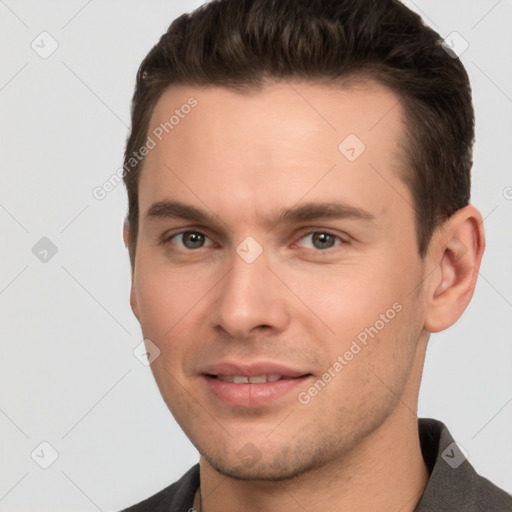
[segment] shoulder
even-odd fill
[[[473,512],[502,512],[508,510],[512,511],[512,496],[507,493],[476,472],[456,443],[444,424],[438,421],[429,419],[421,419],[419,423],[420,439],[424,458],[431,474],[424,493],[415,512],[442,510]]]
[[[498,512],[507,511],[505,510],[512,511],[512,496],[501,489],[485,478],[479,475],[473,470],[474,476],[472,483],[473,485],[467,491],[471,499],[475,505],[475,510],[490,512],[494,511]]]
[[[185,512],[192,507],[195,493],[199,485],[199,464],[194,466],[177,481],[150,497],[142,501],[137,504],[125,509],[122,512]]]

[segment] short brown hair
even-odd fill
[[[170,85],[223,86],[240,92],[259,89],[269,83],[287,79],[335,82],[361,74],[385,85],[398,95],[404,108],[406,140],[402,142],[406,156],[404,180],[410,188],[414,203],[415,218],[419,255],[424,256],[435,228],[455,212],[468,204],[470,196],[470,176],[474,135],[474,116],[468,75],[459,59],[444,49],[440,35],[422,23],[421,17],[396,0],[213,0],[190,13],[178,17],[144,59],[138,71],[131,113],[132,128],[127,142],[124,159],[124,180],[128,195],[129,250],[131,262],[134,267],[139,217],[138,182],[144,160],[129,163],[133,153],[145,143],[151,115],[160,96]]]

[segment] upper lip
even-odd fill
[[[249,363],[225,361],[205,366],[201,371],[202,374],[211,375],[238,376],[245,376],[250,377],[259,376],[267,374],[278,374],[284,377],[294,378],[310,374],[309,372],[289,367],[282,364],[267,361],[253,362]]]

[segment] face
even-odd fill
[[[139,184],[140,217],[131,301],[145,337],[161,351],[151,367],[164,400],[186,434],[211,466],[223,474],[246,479],[277,479],[297,475],[348,454],[392,418],[397,409],[397,397],[409,392],[416,363],[424,309],[417,289],[425,269],[418,253],[411,193],[399,177],[404,160],[399,144],[403,129],[398,98],[386,88],[370,83],[345,89],[316,84],[282,83],[265,87],[260,93],[242,94],[211,86],[205,89],[178,86],[166,90],[154,109],[148,134],[156,144],[147,154]]]

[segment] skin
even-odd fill
[[[411,194],[399,175],[405,161],[399,143],[403,132],[402,111],[396,94],[371,81],[344,89],[321,84],[281,82],[247,95],[216,87],[173,86],[164,93],[154,109],[148,134],[193,95],[199,104],[147,155],[139,184],[140,219],[130,302],[144,333],[162,352],[151,367],[165,403],[201,455],[200,464],[203,511],[247,510],[290,510],[413,511],[429,478],[419,447],[416,410],[428,334],[446,329],[458,319],[471,299],[484,246],[482,218],[473,205],[460,210],[436,230],[424,260],[418,254]],[[263,407],[245,408],[226,404],[209,392],[199,369],[227,357],[242,361],[267,359],[313,374],[299,391],[307,391],[350,346],[357,335],[373,324],[396,302],[403,307],[306,406],[299,402],[294,391]],[[366,211],[373,219],[327,218],[277,223],[269,222],[282,210],[306,204],[336,201]],[[179,201],[215,215],[215,223],[145,215],[154,203],[168,200]],[[348,134],[356,134],[367,148],[353,163],[337,149]],[[253,263],[246,263],[235,250],[248,235],[254,238],[264,251]],[[170,237],[186,230],[205,234],[204,245],[190,250],[182,236]],[[311,231],[332,233],[332,247],[319,246]],[[243,462],[238,452],[249,445],[256,455],[251,463]],[[125,243],[131,236],[125,227]]]

